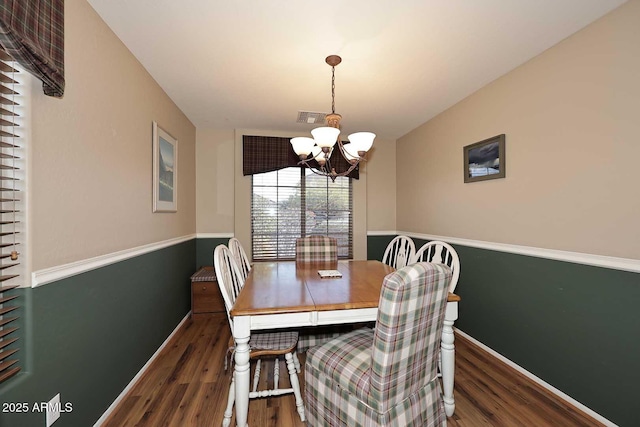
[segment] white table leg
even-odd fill
[[[250,317],[246,316],[240,316],[233,319],[235,347],[235,404],[236,422],[238,427],[248,427],[247,423],[250,385],[250,349],[248,344],[250,337]]]
[[[446,415],[451,418],[455,410],[455,404],[453,392],[454,388],[455,356],[455,348],[454,343],[455,337],[453,331],[453,325],[458,316],[458,302],[447,302],[446,310],[441,343],[441,370],[443,386],[443,397]]]

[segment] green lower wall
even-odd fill
[[[58,427],[72,426],[85,427],[93,425],[123,390],[190,310],[190,276],[195,271],[196,243],[194,239],[189,241],[35,288],[22,290],[28,323],[23,339],[26,346],[23,352],[27,360],[26,372],[2,385],[0,392],[0,402],[46,402],[60,392],[62,402],[70,402],[73,406],[73,412],[63,414],[54,425]],[[0,427],[41,427],[45,425],[45,413],[8,414],[0,412]]]
[[[559,261],[455,245],[461,264],[461,272],[456,291],[462,298],[456,327],[619,426],[640,426],[640,413],[635,406],[640,390],[640,274]],[[380,259],[386,245],[394,236],[371,236],[368,241],[370,259]],[[414,238],[417,249],[427,241]]]
[[[220,244],[228,245],[229,238],[198,238],[196,244],[196,264],[198,267],[205,266],[213,266],[213,253],[216,246]]]
[[[367,236],[367,258],[370,260],[379,260],[381,261],[387,246],[394,237],[397,237],[394,235],[387,236]]]

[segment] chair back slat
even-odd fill
[[[242,245],[238,239],[234,237],[229,240],[228,246],[232,253],[235,258],[244,280],[248,275],[248,274],[251,269],[251,265],[249,261],[248,257]]]
[[[415,252],[415,245],[412,239],[407,236],[397,236],[389,243],[385,250],[382,261],[384,263],[398,269],[410,264]]]
[[[422,388],[436,377],[438,357],[448,291],[448,286],[451,279],[451,270],[444,264],[418,263],[403,268],[387,276],[383,282],[375,331],[373,340],[372,353],[370,393],[376,411],[385,412]]]
[[[449,292],[454,292],[457,285],[460,273],[460,263],[458,255],[454,248],[446,242],[438,241],[433,240],[423,245],[415,254],[411,263],[424,262],[429,262],[443,264],[451,268],[452,272],[452,279],[449,288]]]
[[[218,283],[225,305],[230,327],[233,333],[233,323],[230,312],[240,291],[244,285],[244,279],[235,259],[230,249],[226,246],[222,244],[216,247],[214,251],[214,267]]]
[[[316,263],[337,261],[338,257],[337,242],[337,238],[321,235],[312,235],[296,239],[296,262],[307,263]]]

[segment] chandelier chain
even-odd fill
[[[335,114],[335,66],[332,66],[332,114]]]

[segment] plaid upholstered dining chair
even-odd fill
[[[357,427],[399,426],[430,427],[447,425],[440,383],[437,377],[437,363],[451,271],[445,264],[419,263],[399,269],[385,278],[381,292],[376,329],[363,328],[341,336],[308,351],[305,366],[307,425],[333,427],[342,426]]]
[[[337,245],[337,239],[332,237],[321,235],[310,235],[296,240],[296,263],[330,263],[337,262],[338,258]],[[344,327],[340,326],[331,325],[322,327],[308,328],[300,331],[297,351],[301,353],[312,347],[319,345],[332,339],[338,336],[345,331]],[[336,268],[327,266],[326,268]]]
[[[337,261],[338,257],[337,244],[336,238],[322,235],[312,235],[296,239],[296,262],[308,263]]]

